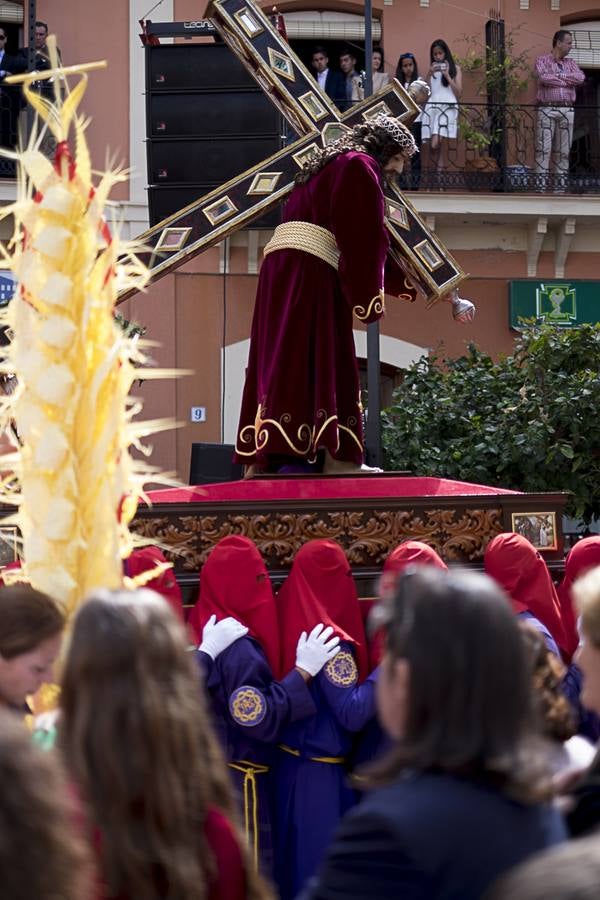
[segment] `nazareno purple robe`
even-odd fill
[[[306,251],[291,249],[276,250],[265,257],[260,272],[251,335],[250,351],[234,457],[237,463],[265,465],[279,458],[293,457],[313,461],[319,449],[326,448],[334,458],[361,463],[363,459],[362,409],[359,394],[359,376],[352,331],[354,314],[362,323],[371,323],[383,315],[384,268],[387,291],[414,300],[415,290],[406,284],[401,270],[385,264],[390,243],[384,223],[385,205],[379,165],[367,153],[352,151],[336,157],[306,183],[295,187],[284,208],[284,221],[307,221],[333,232],[340,252],[339,270]]]

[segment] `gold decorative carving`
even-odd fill
[[[255,541],[270,569],[289,568],[296,552],[306,541],[317,538],[329,538],[338,541],[343,547],[351,564],[356,568],[380,566],[391,550],[402,540],[413,539],[423,541],[431,546],[447,561],[481,562],[487,543],[503,529],[501,508],[452,508],[395,510],[295,511],[256,513],[234,513],[225,511],[214,515],[162,515],[140,517],[134,521],[135,532],[159,542],[178,571],[194,572],[200,569],[210,551],[224,536],[241,533]]]

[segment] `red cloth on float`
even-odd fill
[[[563,656],[568,659],[567,644],[562,620],[559,599],[550,574],[542,557],[524,536],[512,532],[498,535],[491,541],[485,551],[484,564],[486,573],[496,581],[509,595],[515,614],[530,611],[548,630],[556,642]]]
[[[398,576],[410,566],[430,566],[447,571],[448,567],[433,548],[421,541],[409,540],[401,543],[389,554],[384,563],[380,585],[380,595],[385,597],[393,593]],[[379,629],[373,636],[369,645],[370,663],[372,670],[380,663],[384,652],[384,629]]]
[[[231,615],[249,628],[249,634],[261,645],[274,675],[279,671],[280,647],[276,606],[267,569],[258,548],[249,538],[239,535],[232,535],[220,540],[210,553],[201,571],[198,599],[191,613],[189,621],[199,643],[205,623],[214,613],[218,620]]]
[[[19,570],[23,567],[20,560],[16,560],[9,563],[5,566],[1,567],[0,572],[0,586],[4,586],[5,582],[1,574],[6,571],[10,571]]]
[[[183,602],[181,590],[177,582],[172,568],[171,567],[143,585],[164,597],[180,620],[184,620]],[[151,570],[162,563],[167,563],[166,557],[157,546],[146,546],[134,550],[124,562],[124,570],[126,576],[133,578]]]
[[[564,578],[558,588],[558,594],[566,642],[566,649],[571,659],[579,645],[579,637],[577,629],[577,614],[571,592],[574,582],[590,569],[600,565],[600,536],[590,536],[576,543],[567,555],[565,562]]]
[[[335,158],[305,184],[296,186],[285,204],[282,220],[308,222],[326,229],[334,235],[340,254],[338,271],[322,259],[300,249],[282,249],[267,254],[261,266],[252,325],[250,349],[236,443],[235,461],[242,464],[267,464],[272,457],[295,457],[312,460],[319,448],[326,448],[334,458],[363,463],[363,440],[359,377],[353,335],[353,312],[365,323],[376,321],[383,313],[379,295],[384,285],[384,267],[392,290],[414,300],[414,289],[407,288],[397,266],[391,260],[386,268],[389,239],[384,223],[385,205],[379,166],[367,153],[351,151]]]
[[[319,622],[332,627],[341,640],[352,644],[359,673],[359,682],[369,675],[369,667],[366,640],[355,583],[344,551],[334,540],[320,539],[307,542],[296,554],[291,570],[277,597],[282,649],[281,675],[286,674],[294,667],[298,640],[303,631],[309,633]]]

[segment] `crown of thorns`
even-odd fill
[[[382,113],[371,119],[371,124],[386,131],[394,141],[406,155],[411,156],[418,151],[417,145],[411,132],[397,119]]]

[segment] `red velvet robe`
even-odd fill
[[[352,151],[337,157],[306,183],[295,187],[284,208],[284,221],[305,221],[324,227],[334,234],[340,253],[339,270],[314,255],[295,249],[276,250],[265,257],[260,273],[252,327],[249,358],[234,456],[237,463],[265,465],[277,458],[293,457],[313,461],[318,450],[325,447],[334,458],[363,463],[362,409],[359,393],[359,378],[352,331],[352,314],[364,323],[376,321],[383,313],[384,270],[390,242],[384,225],[385,205],[378,164],[366,153]],[[403,275],[395,268],[386,287],[390,293],[403,293],[404,299],[414,299],[414,289],[406,286]]]

